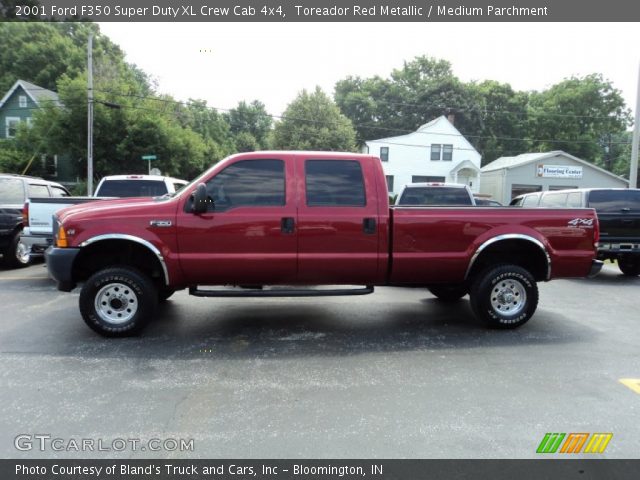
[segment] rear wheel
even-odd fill
[[[152,281],[144,273],[129,267],[115,267],[105,269],[97,272],[86,281],[81,290],[79,302],[81,314],[86,324],[92,329],[103,336],[114,337],[130,336],[139,333],[148,322],[156,310],[158,299],[158,292]]]
[[[22,242],[20,236],[22,232],[18,231],[13,236],[8,248],[3,253],[3,261],[6,266],[12,268],[22,268],[28,266],[31,260],[30,252],[27,246]]]
[[[519,327],[528,321],[536,310],[538,301],[538,291],[535,279],[528,271],[521,267],[514,265],[503,265],[487,269],[478,275],[473,282],[470,294],[472,308],[477,317],[484,321],[491,328],[509,329]]]
[[[618,259],[618,266],[622,273],[626,276],[638,276],[640,273],[640,256],[634,256],[632,257],[623,257]]]
[[[428,288],[431,293],[440,300],[444,302],[453,302],[458,300],[465,296],[468,292],[468,288],[464,285],[456,284],[451,285],[438,285],[432,286]]]

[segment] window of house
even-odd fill
[[[386,162],[388,162],[389,158],[389,147],[380,147],[380,157],[381,161]]]
[[[442,160],[445,161],[452,161],[452,159],[453,145],[443,145],[443,151]]]
[[[271,159],[260,159],[256,160],[245,160],[234,163],[223,170],[207,182],[207,191],[214,204],[209,207],[210,210],[223,211],[234,207],[247,206],[253,206],[264,207],[285,205],[285,169],[283,160]]]
[[[305,165],[306,201],[308,206],[344,206],[361,207],[366,205],[365,187],[360,163],[356,161],[332,160],[306,160]]]
[[[437,161],[441,159],[441,155],[442,145],[440,144],[432,144],[431,147],[431,152],[430,159],[433,161]]]
[[[13,138],[16,136],[18,128],[20,121],[20,117],[6,117],[5,122],[5,138]]]
[[[22,108],[26,108],[27,106],[27,97],[22,95],[20,96],[19,97],[19,107]]]
[[[390,175],[388,175],[386,176],[386,180],[388,191],[389,192],[393,192],[394,190],[394,176]]]

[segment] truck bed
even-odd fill
[[[456,283],[465,279],[470,269],[474,254],[487,242],[500,238],[538,242],[548,252],[551,268],[548,276],[544,280],[560,277],[579,277],[588,275],[590,260],[594,256],[593,225],[573,225],[568,222],[576,218],[594,219],[593,209],[536,209],[481,207],[391,207],[392,259],[389,280],[391,284],[423,284],[431,282]],[[514,242],[514,255],[523,247]]]

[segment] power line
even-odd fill
[[[612,119],[612,116],[592,115],[585,115],[545,111],[534,108],[526,104],[526,111],[511,110],[505,109],[488,109],[481,105],[477,105],[475,111],[482,113],[500,113],[522,115],[549,116],[553,117],[576,118],[599,119],[603,120]],[[473,106],[457,106],[449,104],[435,104],[400,102],[389,100],[371,99],[372,102],[378,105],[396,105],[420,108],[431,108],[440,109],[444,111],[450,109],[459,112],[474,111]],[[107,90],[101,90],[105,93],[112,93],[116,95],[136,97],[139,94],[123,94]],[[39,87],[27,89],[30,91],[43,90],[56,92],[52,90]],[[165,100],[172,102],[187,104],[187,102],[182,102],[175,100]],[[141,98],[146,98],[155,99],[154,97],[148,96],[141,96]],[[218,108],[218,110],[229,111],[233,109],[231,109]],[[156,99],[160,101],[166,101],[163,99]]]
[[[522,141],[540,143],[575,144],[599,144],[593,140],[533,139],[529,138],[488,136],[456,133],[434,133],[380,126],[357,124],[352,124],[355,128],[359,127],[394,132],[404,132],[404,134],[386,138],[391,139],[410,134],[432,135],[467,138],[509,141]],[[227,112],[233,110],[219,107],[198,104],[194,102],[184,102],[176,100],[136,94],[125,94],[107,90],[95,90],[99,92],[127,98],[135,98],[186,107],[198,106],[208,110]],[[313,124],[330,125],[334,123],[325,121],[265,113],[264,115],[272,119],[291,120]],[[129,105],[118,105],[118,108],[130,109],[153,112],[160,114],[169,114],[175,117],[178,112],[169,112],[165,110]],[[425,147],[429,145],[417,145],[398,142],[391,142],[386,139],[365,140],[359,139],[363,144],[367,142],[392,144],[405,146]],[[63,107],[84,106],[87,102],[80,102],[73,104],[65,105],[57,100],[42,100],[42,102],[56,102]],[[33,106],[23,108],[5,109],[5,111],[41,109],[41,107]],[[608,142],[612,145],[628,145],[630,142]],[[453,147],[457,150],[471,150],[476,151],[476,149],[466,149],[458,147]],[[98,103],[109,103],[98,101]]]
[[[524,141],[542,143],[587,144],[593,144],[598,142],[591,140],[571,140],[549,139],[537,139],[513,137],[506,137],[475,135],[470,134],[466,135],[459,133],[440,133],[434,134],[429,132],[425,132],[396,128],[362,124],[353,124],[354,127],[359,127],[380,130],[395,132],[405,132],[405,134],[417,134],[446,136],[467,138],[497,140],[508,141]],[[197,105],[192,102],[191,103],[154,97],[128,94],[121,94],[116,92],[104,90],[99,90],[103,93],[109,93],[117,96],[137,98],[166,103],[188,106]],[[320,124],[325,124],[330,123],[321,121],[266,113],[265,115],[273,119],[288,120]],[[219,107],[204,105],[203,108],[218,111],[222,111],[227,112],[231,110]],[[611,142],[612,145],[617,144],[626,144],[629,142]],[[371,141],[381,141],[386,139],[376,139]]]

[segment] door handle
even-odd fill
[[[281,220],[281,232],[285,234],[290,234],[294,233],[295,222],[293,217],[283,217]]]
[[[363,219],[363,232],[366,234],[375,234],[376,232],[376,219],[374,218],[367,218]]]

